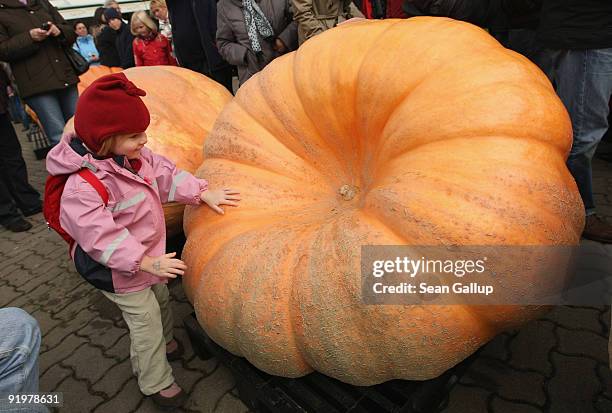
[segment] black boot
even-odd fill
[[[32,224],[22,218],[19,218],[15,220],[10,222],[11,223],[4,224],[5,228],[13,232],[23,232],[28,230],[32,228]]]

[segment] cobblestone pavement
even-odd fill
[[[13,306],[20,307],[31,313],[40,323],[43,335],[40,359],[40,390],[64,392],[64,406],[61,412],[80,412],[120,413],[157,411],[150,401],[142,397],[130,369],[128,332],[119,312],[77,275],[68,259],[66,245],[57,235],[47,230],[41,213],[29,219],[35,225],[29,232],[14,234],[0,228],[0,307]],[[607,363],[607,342],[610,316],[609,307],[557,307],[545,316],[526,325],[518,331],[504,333],[489,343],[481,354],[451,393],[445,413],[493,412],[498,413],[558,412],[567,413],[612,412],[612,378]],[[175,375],[191,396],[183,412],[247,412],[246,408],[238,398],[234,380],[228,370],[214,360],[202,361],[195,356],[180,322],[192,310],[178,282],[171,286],[177,336],[187,346],[184,360],[172,363]],[[595,167],[596,196],[603,215],[612,218],[612,166],[602,161],[597,161]],[[32,184],[42,192],[46,175],[43,161],[37,161],[24,134],[20,134]]]

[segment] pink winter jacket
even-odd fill
[[[165,254],[166,231],[162,203],[173,201],[194,205],[201,204],[200,193],[207,189],[207,181],[196,178],[188,172],[178,170],[170,160],[154,153],[145,147],[141,152],[142,166],[136,175],[119,162],[128,162],[124,157],[99,160],[88,154],[78,140],[66,137],[48,153],[46,160],[47,171],[52,175],[72,174],[67,181],[61,198],[60,217],[61,226],[77,241],[71,255],[80,274],[97,288],[116,293],[125,293],[139,291],[158,283],[166,283],[164,279],[138,269],[143,255],[158,256]],[[97,191],[77,173],[83,167],[89,168],[104,185],[109,195],[109,201],[106,207]]]

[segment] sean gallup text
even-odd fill
[[[429,294],[433,295],[448,294],[456,294],[489,295],[493,293],[494,289],[493,285],[485,285],[474,282],[466,283],[454,283],[451,285],[433,285],[423,282],[417,284],[404,282],[394,285],[387,285],[380,283],[374,283],[372,287],[375,294]]]

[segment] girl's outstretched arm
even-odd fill
[[[220,205],[238,206],[240,199],[239,192],[229,188],[210,190],[208,188],[208,183],[206,180],[197,178],[188,172],[177,169],[174,163],[168,159],[149,150],[145,150],[142,154],[152,165],[156,175],[155,178],[162,203],[175,201],[182,203],[196,205],[204,202],[217,213],[223,214],[224,212]]]
[[[199,205],[202,201],[199,194],[208,189],[208,184],[206,180],[194,177],[191,173],[178,169],[172,161],[163,156],[154,153],[145,147],[142,151],[142,157],[152,165],[155,176],[153,178],[157,185],[160,197],[162,203],[171,202],[176,202],[193,205]]]

